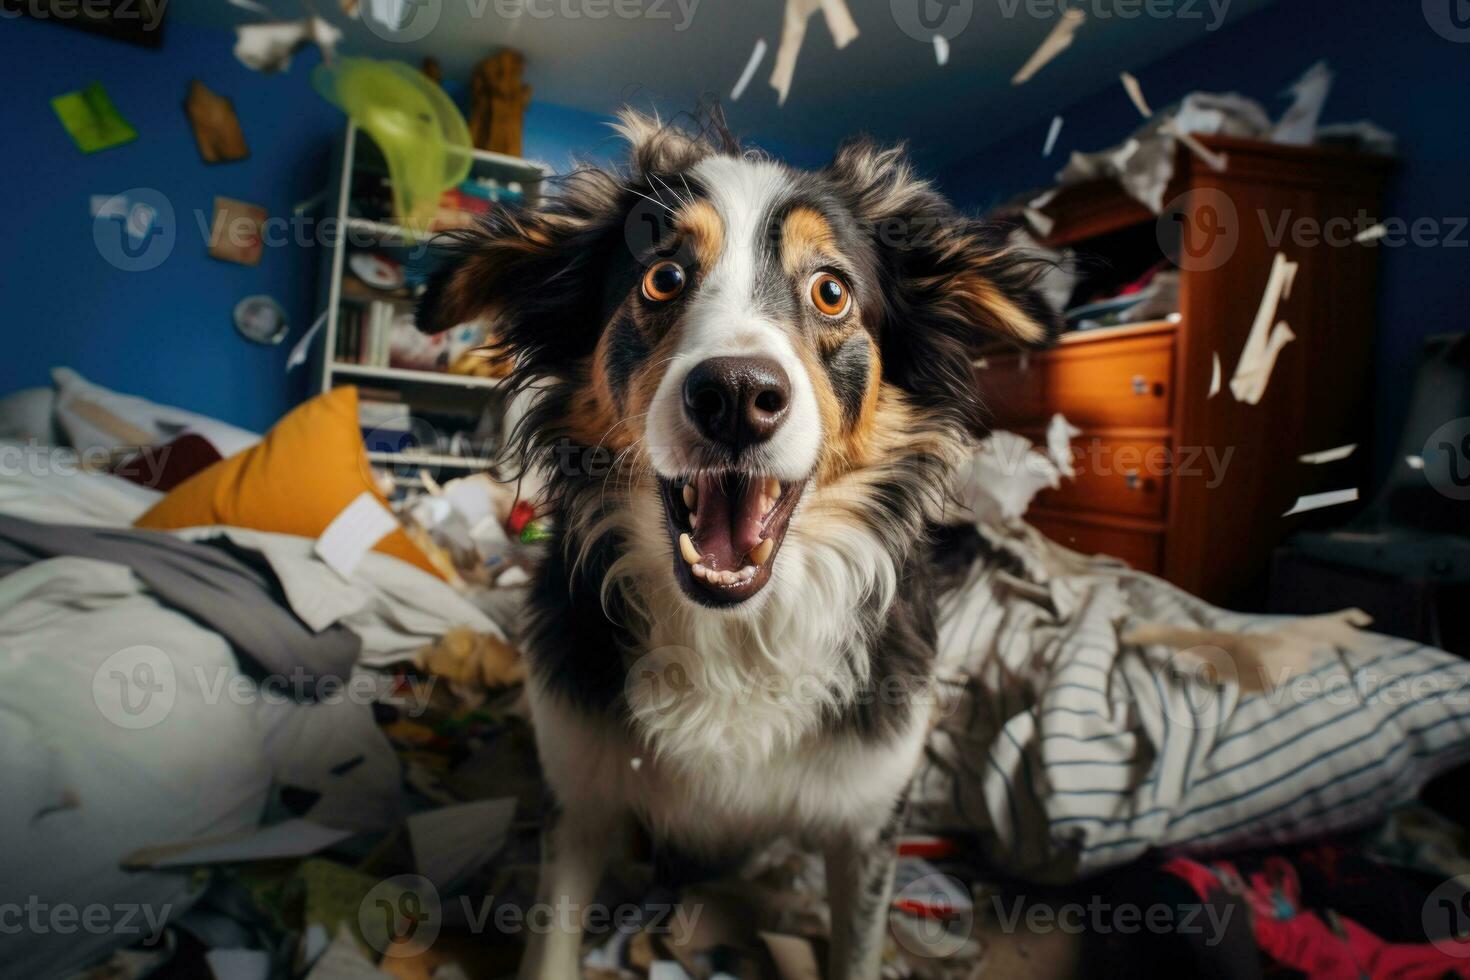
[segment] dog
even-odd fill
[[[682,128],[627,111],[616,126],[631,146],[626,170],[582,167],[534,209],[498,209],[453,240],[419,304],[418,324],[430,332],[479,319],[492,324],[498,349],[515,359],[510,385],[537,393],[516,434],[522,457],[540,472],[555,533],[532,586],[523,643],[539,755],[557,806],[547,826],[539,899],[566,910],[591,902],[611,846],[636,819],[659,841],[695,854],[719,856],[788,835],[824,852],[832,911],[831,977],[877,978],[906,791],[929,729],[936,627],[925,534],[943,508],[953,470],[984,418],[970,367],[975,345],[988,336],[1039,346],[1051,335],[1051,315],[1032,290],[1043,264],[1006,246],[1003,232],[960,214],[914,173],[903,148],[849,141],[824,170],[801,172],[739,145],[719,120]],[[520,977],[550,980],[580,977],[580,926],[575,913],[529,941]]]

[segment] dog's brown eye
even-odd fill
[[[830,317],[837,317],[845,313],[850,304],[850,293],[845,283],[832,273],[819,273],[811,280],[810,295],[813,304],[819,312]]]
[[[664,261],[650,267],[646,272],[642,284],[643,295],[652,302],[667,302],[677,297],[684,289],[686,282],[685,270],[677,263],[670,261]]]

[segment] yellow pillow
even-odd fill
[[[229,525],[314,538],[319,537],[338,514],[365,490],[387,502],[372,480],[359,425],[357,388],[338,387],[300,405],[277,422],[260,444],[214,464],[184,481],[135,522],[136,527],[163,530],[209,525]],[[399,528],[378,542],[374,550],[403,560],[442,578],[421,549]]]

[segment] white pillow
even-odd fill
[[[0,399],[0,440],[21,443],[35,442],[42,445],[64,445],[65,436],[57,425],[55,416],[56,394],[50,387],[35,387],[20,390]]]
[[[229,457],[260,442],[260,435],[212,418],[178,408],[154,403],[141,397],[121,394],[88,381],[69,368],[57,367],[51,371],[57,390],[56,418],[75,448],[83,455],[165,443],[186,432],[196,433],[209,441],[223,457]]]

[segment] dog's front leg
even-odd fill
[[[551,826],[543,832],[538,904],[542,907],[526,919],[530,932],[518,976],[520,980],[574,980],[581,977],[581,943],[583,918],[594,897],[610,856],[608,851],[621,842],[622,814],[585,807],[558,810]]]
[[[830,980],[878,980],[896,864],[896,841],[902,826],[904,809],[901,804],[883,826],[868,833],[852,834],[836,842],[826,849],[826,876],[831,917]]]

